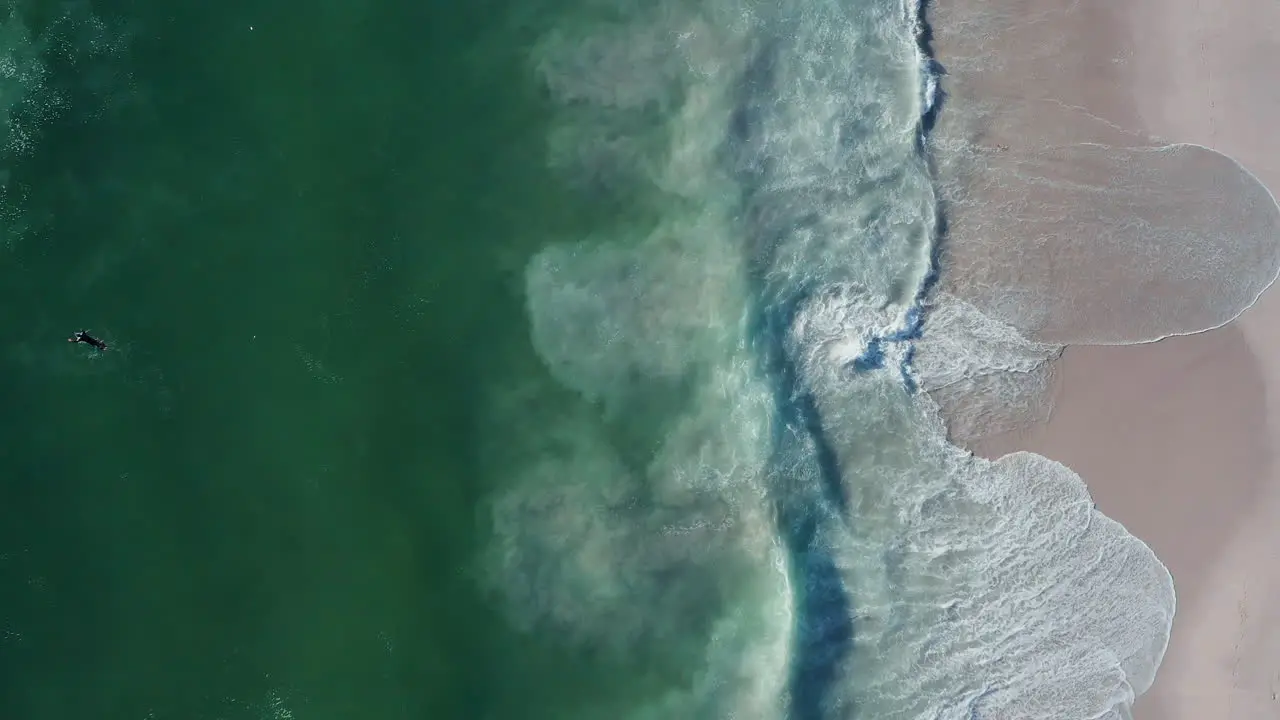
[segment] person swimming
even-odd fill
[[[87,331],[76,331],[72,337],[68,338],[68,342],[79,343],[85,343],[90,345],[100,351],[104,351],[108,349],[107,343],[90,335]]]

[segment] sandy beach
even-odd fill
[[[1049,423],[986,440],[976,449],[991,458],[1018,449],[1040,453],[1069,465],[1085,479],[1100,509],[1150,545],[1174,575],[1179,603],[1170,647],[1153,688],[1136,704],[1135,717],[1147,720],[1214,717],[1233,718],[1271,718],[1275,709],[1249,715],[1243,708],[1270,700],[1280,653],[1265,646],[1268,598],[1277,556],[1268,546],[1268,524],[1280,517],[1280,504],[1268,473],[1276,434],[1268,430],[1267,376],[1243,329],[1235,324],[1218,330],[1137,346],[1072,346],[1063,353],[1056,407]],[[1271,548],[1280,541],[1271,530]]]
[[[1280,462],[1280,291],[1272,288],[1236,320],[1215,330],[1138,345],[1069,345],[1059,361],[1052,416],[1023,430],[976,441],[972,449],[991,458],[1016,450],[1030,450],[1063,462],[1083,476],[1100,509],[1149,544],[1174,576],[1179,603],[1170,644],[1153,687],[1133,708],[1137,720],[1280,718]],[[938,57],[946,67],[949,49],[959,56],[951,92],[996,99],[1025,92],[1028,99],[984,128],[980,141],[1018,154],[1020,142],[1030,154],[1039,143],[1084,141],[1108,144],[1138,136],[1206,146],[1232,157],[1270,188],[1280,191],[1280,143],[1274,129],[1280,117],[1280,95],[1268,73],[1280,58],[1280,6],[1266,0],[1246,0],[1225,4],[1183,0],[1133,0],[1121,6],[1097,2],[1074,3],[1061,11],[1045,1],[976,3],[954,0],[938,6]],[[1081,341],[1080,323],[1055,323],[1050,305],[1043,318],[1014,317],[1048,340]],[[1117,321],[1104,321],[1103,333],[1121,333],[1132,315],[1159,313],[1159,305],[1113,301]],[[1064,130],[1029,131],[1052,104],[1088,122],[1058,123]],[[983,68],[972,58],[999,51],[1032,58],[1026,66]],[[1042,280],[1018,278],[1025,287],[1054,289],[1062,281],[1050,262]],[[1185,314],[1158,281],[1144,287],[1156,299]],[[1211,298],[1228,279],[1209,270],[1203,296]],[[982,266],[959,250],[962,274]],[[1098,254],[1099,274],[1115,270]],[[981,43],[966,39],[977,28]],[[964,96],[953,102],[967,110]]]

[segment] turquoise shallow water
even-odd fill
[[[477,469],[475,396],[494,356],[528,353],[518,270],[542,236],[582,217],[545,180],[543,109],[521,52],[533,29],[505,1],[460,4],[239,2],[207,4],[119,3],[18,5],[7,27],[11,55],[35,62],[32,99],[18,105],[12,126],[31,130],[32,141],[9,152],[6,242],[0,250],[0,498],[0,717],[172,718],[536,717],[578,691],[582,663],[497,622],[469,571],[482,536],[477,501],[489,490]],[[63,339],[84,326],[114,346],[101,357]]]

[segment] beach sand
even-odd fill
[[[1025,430],[978,441],[972,449],[989,457],[1024,448],[1064,462],[1083,476],[1102,511],[1148,543],[1173,573],[1179,602],[1171,642],[1155,683],[1133,708],[1137,720],[1280,718],[1280,464],[1280,289],[1271,289],[1237,320],[1219,329],[1144,345],[1067,347],[1060,362],[1052,417]],[[1211,147],[1239,161],[1273,191],[1280,191],[1280,88],[1270,76],[1280,57],[1280,7],[1270,0],[1207,3],[1196,0],[1132,0],[1122,6],[1072,15],[1055,25],[1045,2],[1002,3],[1031,19],[1047,22],[1071,50],[1063,63],[1077,63],[1076,82],[1056,85],[1066,105],[1077,106],[1110,128]],[[944,2],[960,18],[966,0]],[[1102,6],[1085,1],[1072,7]]]
[[[1260,644],[1246,646],[1264,639],[1268,590],[1270,568],[1280,568],[1258,531],[1280,516],[1275,490],[1280,483],[1267,483],[1274,438],[1268,430],[1267,377],[1243,330],[1235,324],[1215,331],[1135,346],[1074,346],[1066,349],[1061,362],[1056,406],[1048,423],[982,441],[976,450],[992,458],[1014,450],[1030,450],[1066,463],[1085,479],[1100,509],[1149,544],[1171,571],[1179,596],[1172,641],[1153,688],[1137,702],[1135,715],[1140,720],[1275,717],[1273,709],[1261,714],[1241,714],[1242,702],[1270,700],[1271,683],[1280,655]]]

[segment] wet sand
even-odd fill
[[[1267,379],[1243,329],[1235,326],[1140,346],[1071,346],[1063,352],[1057,401],[1050,422],[986,440],[977,447],[979,454],[996,457],[1015,450],[1030,450],[1066,463],[1085,479],[1100,510],[1148,543],[1173,573],[1179,601],[1170,646],[1152,689],[1137,702],[1135,716],[1141,720],[1227,717],[1223,688],[1254,673],[1235,658],[1242,658],[1240,634],[1245,629],[1235,604],[1247,581],[1256,600],[1264,600],[1261,571],[1272,558],[1256,557],[1240,539],[1241,529],[1258,513],[1279,518],[1280,504],[1268,510],[1268,469],[1276,443],[1268,429]],[[1269,698],[1270,689],[1256,680],[1246,696]],[[1239,661],[1265,665],[1266,657]],[[1259,568],[1248,567],[1251,560],[1262,561]]]
[[[1219,329],[1144,345],[1067,347],[1058,366],[1054,409],[1048,421],[1019,432],[978,440],[973,449],[989,457],[1024,448],[1072,466],[1085,479],[1101,510],[1148,543],[1172,572],[1179,597],[1172,639],[1155,683],[1133,708],[1136,720],[1247,719],[1280,718],[1280,461],[1280,290],[1273,287],[1236,321]],[[1145,133],[1167,141],[1201,144],[1232,156],[1270,188],[1280,191],[1280,94],[1269,75],[1280,59],[1280,7],[1267,0],[1244,0],[1226,5],[1185,0],[1136,0],[1109,8],[1086,0],[1057,15],[1050,4],[1035,1],[974,4],[966,0],[942,1],[941,17],[956,27],[966,11],[1019,29],[990,40],[998,44],[1039,22],[1063,38],[1054,48],[1031,48],[1043,57],[1064,48],[1059,65],[1037,92],[1098,120],[1102,133]],[[995,129],[992,141],[1015,146],[1030,121],[1017,119]],[[946,66],[946,25],[939,29],[939,57]]]
[[[1207,492],[1223,513],[1199,512],[1185,524],[1176,514],[1136,507],[1115,516],[1149,541],[1173,572],[1181,602],[1165,663],[1149,696],[1136,707],[1138,720],[1174,720],[1209,717],[1245,720],[1280,717],[1280,463],[1280,315],[1280,289],[1272,288],[1231,326],[1204,336],[1237,337],[1235,355],[1252,355],[1255,373],[1235,372],[1227,361],[1208,363],[1195,371],[1198,383],[1212,383],[1213,390],[1188,410],[1200,416],[1222,416],[1216,432],[1197,436],[1190,452],[1206,470],[1195,490],[1161,486],[1180,495],[1179,505],[1195,507]],[[1145,130],[1168,140],[1206,145],[1235,158],[1274,192],[1280,189],[1280,141],[1275,130],[1280,119],[1280,97],[1270,73],[1280,59],[1280,6],[1266,0],[1207,4],[1189,0],[1144,0],[1131,6],[1133,26],[1151,29],[1134,35],[1134,87]],[[1123,495],[1122,484],[1094,483],[1100,501]],[[1196,542],[1198,529],[1226,539],[1226,543]],[[1227,513],[1225,505],[1230,496],[1251,503]],[[1151,350],[1172,355],[1187,353],[1172,343]],[[1235,437],[1236,448],[1214,440],[1229,434]],[[1178,386],[1179,397],[1195,398],[1195,390]],[[1163,434],[1172,414],[1150,432]],[[1152,524],[1148,538],[1140,528]]]

